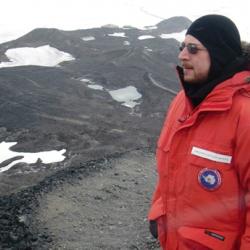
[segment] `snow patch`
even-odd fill
[[[58,66],[61,62],[74,60],[75,58],[71,55],[68,53],[64,52],[52,47],[49,45],[45,45],[35,48],[31,47],[27,47],[8,49],[5,53],[8,58],[9,58],[10,62],[1,62],[0,64],[0,68],[9,67],[25,66],[29,65],[46,66],[51,67]]]
[[[130,42],[129,41],[125,41],[124,40],[123,45],[128,46],[130,45]]]
[[[86,78],[82,78],[80,81],[90,84],[94,84],[94,82],[90,79]]]
[[[55,162],[60,162],[64,160],[66,156],[62,155],[66,152],[66,149],[59,150],[46,151],[34,153],[19,152],[15,152],[9,149],[11,147],[17,144],[17,142],[6,142],[4,141],[0,143],[0,153],[1,151],[0,158],[0,162],[1,162],[5,161],[14,157],[20,156],[23,158],[14,161],[9,164],[8,165],[1,168],[0,169],[0,173],[8,170],[17,163],[24,162],[29,164],[36,163],[39,158],[45,164],[47,164]]]
[[[154,51],[153,50],[147,47],[144,47],[145,50],[150,52]]]
[[[142,98],[142,96],[137,90],[134,86],[127,86],[127,87],[115,90],[109,90],[105,89],[102,85],[98,84],[95,84],[91,79],[85,78],[83,78],[79,81],[86,83],[87,87],[94,90],[99,90],[103,91],[108,92],[113,99],[118,102],[122,104],[121,105],[125,106],[129,108],[133,108],[137,105],[140,104],[134,101]]]
[[[142,96],[137,90],[134,86],[129,86],[127,87],[115,90],[109,91],[109,93],[113,99],[117,101],[117,102],[121,102],[124,106],[131,108],[132,108],[139,104],[138,103],[134,101],[140,99]]]
[[[141,35],[143,36],[139,36],[138,39],[140,40],[151,39],[156,38],[154,36],[150,35]]]
[[[173,38],[180,42],[182,42],[184,40],[185,36],[187,30],[183,30],[182,32],[174,33],[165,34],[161,34],[160,37],[164,39],[169,39]]]
[[[82,37],[82,40],[85,41],[90,41],[95,40],[95,37],[91,36],[86,36],[88,37]]]
[[[119,37],[126,37],[124,32],[118,32],[116,33],[108,34],[108,36]]]
[[[88,85],[89,88],[96,90],[103,90],[104,89],[103,86],[96,84],[92,84],[94,85]]]

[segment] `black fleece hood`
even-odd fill
[[[180,78],[182,81],[185,92],[187,96],[193,104],[195,106],[199,105],[212,90],[216,86],[225,80],[231,77],[236,73],[245,69],[247,61],[244,55],[243,56],[241,41],[239,32],[235,24],[227,17],[220,15],[206,15],[194,21],[186,32],[186,35],[191,35],[200,41],[208,50],[210,57],[211,65],[207,81],[200,84],[194,84],[185,82],[183,78],[183,68],[177,67]]]
[[[227,65],[234,61],[238,57],[242,57],[242,51],[240,35],[238,30],[235,24],[228,18],[224,16],[220,15],[206,15],[201,17],[194,21],[188,29],[185,35],[192,35],[202,43],[207,49],[209,53],[211,61],[211,66],[209,75],[208,80],[212,80],[218,76],[219,76],[225,67]]]

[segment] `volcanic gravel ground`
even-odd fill
[[[103,249],[160,249],[158,243],[153,239],[148,230],[147,214],[156,179],[154,154],[145,149],[141,149],[120,154],[120,153],[94,161],[87,162],[84,166],[75,168],[65,169],[47,178],[37,185],[10,196],[0,197],[0,206],[1,210],[0,217],[0,249],[11,249],[15,250],[30,249],[66,249],[71,250],[84,249],[88,250]]]

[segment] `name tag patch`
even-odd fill
[[[232,156],[218,153],[204,149],[197,147],[194,146],[192,149],[191,154],[202,158],[209,159],[209,160],[217,162],[230,164],[232,160]]]

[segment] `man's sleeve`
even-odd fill
[[[240,198],[242,202],[243,209],[241,209],[242,213],[245,213],[242,211],[246,211],[246,214],[241,214],[241,215],[245,222],[242,226],[242,236],[240,242],[240,250],[250,250],[250,119],[248,118],[244,123],[244,127],[239,127],[238,132],[236,136],[236,145],[234,157],[234,161],[235,165],[239,178],[240,185],[242,189],[242,193]]]
[[[154,193],[152,199],[151,207],[148,214],[148,219],[150,220],[154,220],[158,218],[164,214],[162,197],[159,179],[160,179],[160,174],[158,171],[158,179]],[[168,133],[167,132],[167,128],[171,127],[171,126],[168,119],[173,111],[174,108],[175,110],[177,100],[183,98],[185,92],[181,91],[177,96],[171,103],[166,113],[165,119],[161,131],[159,138],[158,137],[157,148],[162,145],[160,144],[164,144],[165,141]],[[156,151],[157,163],[157,168],[158,170],[159,160],[158,154]],[[159,150],[158,148],[157,151]]]
[[[159,183],[157,183],[156,188],[154,192],[150,209],[148,215],[148,220],[155,220],[162,215],[163,215],[163,205],[162,201],[161,194],[159,186]]]

